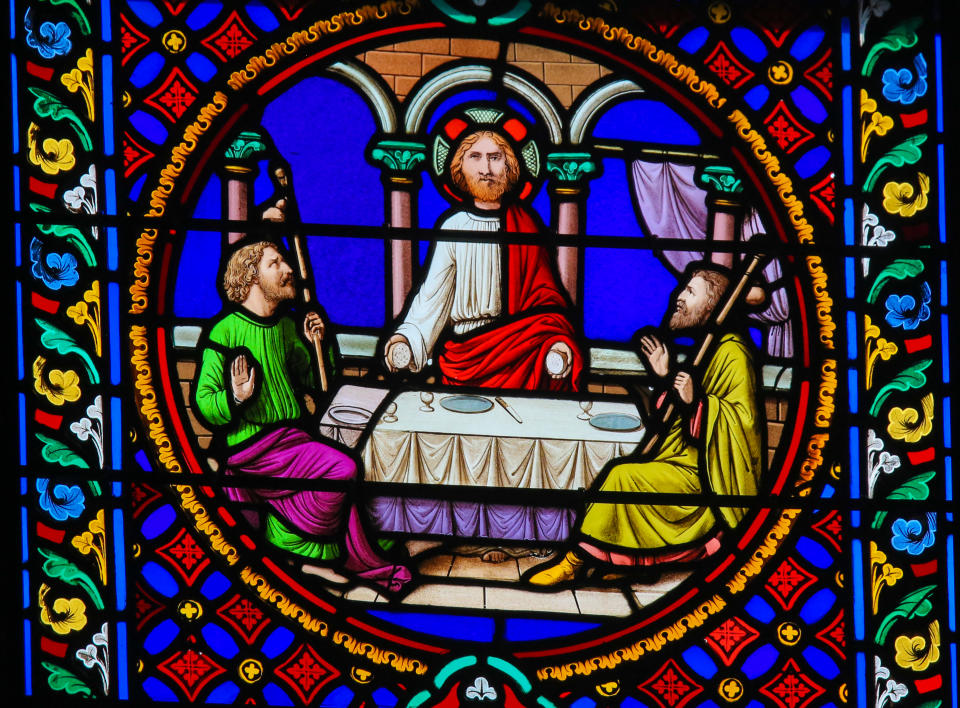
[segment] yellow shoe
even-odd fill
[[[584,561],[571,551],[566,553],[561,561],[531,576],[529,580],[530,585],[549,586],[575,581],[585,568]]]

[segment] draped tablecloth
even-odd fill
[[[624,433],[599,430],[577,417],[582,411],[577,399],[564,400],[513,396],[503,396],[524,422],[518,423],[489,395],[493,408],[483,413],[457,413],[444,409],[440,400],[459,391],[434,390],[433,412],[422,411],[419,391],[404,391],[392,398],[397,406],[395,422],[376,421],[361,450],[365,480],[395,485],[396,493],[371,497],[367,503],[373,523],[385,531],[531,541],[562,541],[569,535],[576,511],[568,499],[550,501],[550,491],[587,489],[609,460],[632,453],[642,438],[642,428]],[[503,490],[503,501],[466,501],[462,492],[457,500],[417,496],[426,487],[437,493],[436,485]],[[329,407],[373,402],[371,391],[357,391],[360,387],[348,386],[338,393]],[[637,406],[628,402],[595,401],[590,414],[623,413],[638,416]],[[511,489],[544,490],[535,503],[509,503]],[[350,444],[350,432],[339,431],[340,439]],[[377,403],[387,394],[380,389]],[[323,423],[333,423],[326,414]]]

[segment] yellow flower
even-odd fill
[[[51,175],[55,175],[62,171],[70,171],[76,164],[76,160],[73,143],[68,139],[47,138],[43,140],[42,149],[38,149],[39,126],[31,122],[28,128],[27,140],[29,149],[28,156],[31,162],[41,168],[44,173]]]
[[[895,640],[895,661],[900,667],[919,672],[925,671],[939,660],[940,654],[940,635],[939,620],[935,620],[928,628],[929,636],[929,649],[927,645],[927,638],[921,635],[910,636],[902,635]]]
[[[65,635],[72,631],[82,630],[87,625],[87,618],[85,614],[86,606],[82,598],[59,598],[54,601],[51,608],[46,601],[46,596],[51,588],[42,582],[39,592],[38,603],[41,609],[40,616],[41,622],[50,627],[56,634]]]
[[[76,402],[80,397],[81,393],[78,374],[72,370],[51,369],[45,378],[46,359],[39,355],[33,365],[33,373],[35,381],[34,387],[37,393],[45,396],[51,404],[59,406],[67,402]]]
[[[893,439],[913,443],[917,442],[931,432],[933,425],[933,418],[934,398],[932,393],[928,393],[921,401],[921,406],[923,413],[922,421],[918,411],[911,407],[906,408],[892,407],[888,414],[888,421],[887,432]]]
[[[860,99],[860,115],[862,116],[868,113],[871,113],[876,111],[878,107],[876,100],[870,98],[866,90],[861,88]]]
[[[906,182],[899,183],[892,181],[886,183],[883,189],[883,207],[890,214],[898,214],[903,217],[909,217],[926,208],[928,201],[928,195],[930,188],[930,181],[928,176],[921,172],[917,174],[920,190],[916,194],[913,184]]]

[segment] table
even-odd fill
[[[608,462],[635,450],[643,435],[643,428],[627,432],[602,431],[579,419],[581,398],[559,399],[522,396],[502,396],[524,421],[518,424],[500,404],[483,413],[457,413],[442,408],[441,399],[463,392],[455,389],[434,389],[433,412],[424,411],[419,391],[405,391],[392,395],[386,389],[351,386],[341,387],[321,421],[321,432],[351,446],[357,446],[366,426],[340,424],[329,413],[344,404],[373,411],[389,397],[397,406],[395,422],[376,420],[362,445],[361,456],[366,481],[388,484],[397,492],[373,497],[367,503],[372,522],[384,531],[530,541],[563,541],[569,536],[576,512],[567,501],[551,503],[551,491],[587,489]],[[437,485],[466,488],[543,490],[542,505],[503,504],[418,497],[416,491]],[[623,413],[638,416],[637,408],[632,402],[594,401],[590,414]]]

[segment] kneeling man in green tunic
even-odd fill
[[[752,345],[745,337],[728,328],[715,328],[711,335],[713,346],[702,359],[702,367],[683,368],[662,338],[651,332],[639,337],[640,351],[648,370],[656,377],[654,421],[668,410],[677,409],[661,429],[657,444],[645,454],[639,451],[612,463],[593,486],[601,493],[689,494],[690,504],[659,504],[600,501],[588,504],[580,525],[577,544],[558,562],[531,573],[530,584],[548,586],[579,580],[591,565],[605,566],[614,573],[666,563],[687,562],[713,554],[719,547],[719,535],[737,526],[747,510],[738,507],[710,505],[709,498],[714,495],[757,495],[760,484],[763,442],[756,369]],[[704,337],[716,318],[711,316],[730,285],[728,275],[716,266],[700,263],[687,270],[689,276],[681,283],[667,327],[673,335]]]

